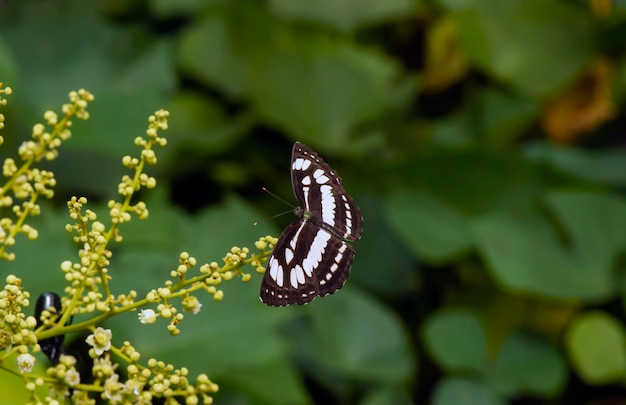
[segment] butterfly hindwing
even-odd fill
[[[296,141],[293,148],[291,170],[292,188],[300,206],[294,211],[299,218],[288,226],[280,236],[268,261],[261,286],[260,297],[265,304],[272,306],[284,306],[292,304],[305,304],[317,297],[331,294],[342,288],[348,277],[355,253],[353,248],[345,240],[353,241],[360,238],[363,226],[360,210],[343,188],[340,177],[311,149]]]
[[[342,288],[348,278],[354,257],[355,252],[352,246],[342,240],[332,237],[328,243],[327,253],[318,267],[315,272],[319,288],[319,296],[324,296],[332,294]]]
[[[261,288],[261,300],[270,306],[285,306],[293,303],[300,304],[308,303],[318,295],[322,296],[331,294],[340,289],[347,279],[354,256],[354,249],[350,245],[308,221],[301,219],[291,223],[280,237],[267,264]]]

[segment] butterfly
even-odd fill
[[[260,300],[270,306],[286,306],[292,304],[305,304],[317,297],[332,294],[341,289],[347,279],[354,259],[355,251],[346,241],[356,241],[362,236],[363,220],[360,210],[350,195],[346,193],[336,172],[313,150],[301,143],[297,142],[293,146],[291,162],[291,179],[293,191],[299,205],[293,211],[298,218],[285,229],[279,238],[268,261],[260,290]]]

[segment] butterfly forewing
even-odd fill
[[[354,241],[360,238],[362,231],[362,217],[359,209],[354,202],[351,196],[346,193],[341,183],[341,179],[331,167],[311,149],[300,143],[296,142],[293,147],[291,172],[292,176],[292,188],[301,208],[311,216],[311,220],[319,226],[325,228],[339,238]]]
[[[300,219],[291,223],[280,236],[268,261],[261,287],[260,297],[263,302],[272,306],[285,306],[293,303],[302,304],[309,302],[318,295],[317,281],[314,274],[309,275],[304,272],[303,262],[300,258],[296,263],[296,255],[303,257],[308,255],[308,247],[312,240],[312,232],[306,232],[313,226],[302,219]],[[294,279],[290,280],[293,274]]]
[[[334,293],[343,286],[348,277],[354,257],[354,249],[344,240],[358,240],[362,232],[363,222],[360,211],[352,199],[344,190],[339,176],[311,149],[300,143],[295,142],[292,153],[291,176],[293,190],[300,206],[295,211],[299,218],[290,224],[280,236],[268,261],[261,286],[260,299],[269,306],[283,306],[293,304],[306,304],[316,297]]]

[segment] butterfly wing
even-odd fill
[[[322,296],[332,294],[341,288],[348,277],[354,256],[354,249],[342,240],[334,237],[331,233],[302,218],[291,223],[280,237],[268,261],[265,273],[261,284],[260,297],[265,304],[272,306],[285,306],[293,303],[300,304],[305,304],[311,301],[318,295]]]
[[[291,171],[293,191],[301,207],[310,216],[309,220],[318,226],[324,228],[338,238],[351,241],[358,240],[362,234],[363,220],[359,209],[350,195],[346,193],[341,183],[341,179],[333,169],[320,157],[312,150],[303,144],[296,142],[293,146]]]

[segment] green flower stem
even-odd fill
[[[146,164],[146,160],[142,152],[141,154],[140,153],[141,158],[139,163],[135,169],[135,173],[133,178],[132,185],[133,192],[126,195],[122,205],[121,213],[129,212],[130,202],[136,191],[137,191],[141,188],[140,177]],[[119,224],[118,222],[113,222],[105,237],[105,244],[99,247],[98,256],[103,255],[109,243],[115,234]],[[110,298],[111,294],[108,284],[109,277],[105,274],[101,274],[103,289],[104,287],[105,296],[107,300]],[[154,140],[150,138],[144,148],[145,149],[150,150],[154,144]]]
[[[151,305],[153,302],[145,298],[131,304],[117,308],[113,306],[110,311],[103,313],[88,320],[75,324],[63,326],[58,326],[40,331],[36,333],[38,341],[52,337],[82,331],[99,324],[119,313],[129,312],[145,306]],[[212,276],[209,272],[183,281],[171,287],[172,294],[167,299],[181,297],[192,291],[205,287],[204,280]],[[222,267],[216,271],[222,273],[239,269],[241,267],[270,256],[272,250],[267,250],[259,253],[238,263]],[[69,317],[70,310],[78,298],[76,296],[72,298],[72,303],[57,325],[65,325],[64,318],[65,322]],[[193,286],[193,288],[185,288],[189,286]]]
[[[72,315],[73,309],[75,307],[86,286],[82,285],[77,290],[73,297],[67,310],[63,312],[62,316],[56,326],[61,328],[65,327],[65,326],[69,319]],[[38,341],[41,341],[42,338],[38,336]],[[46,330],[54,330],[54,328]],[[57,335],[52,335],[55,336]]]

